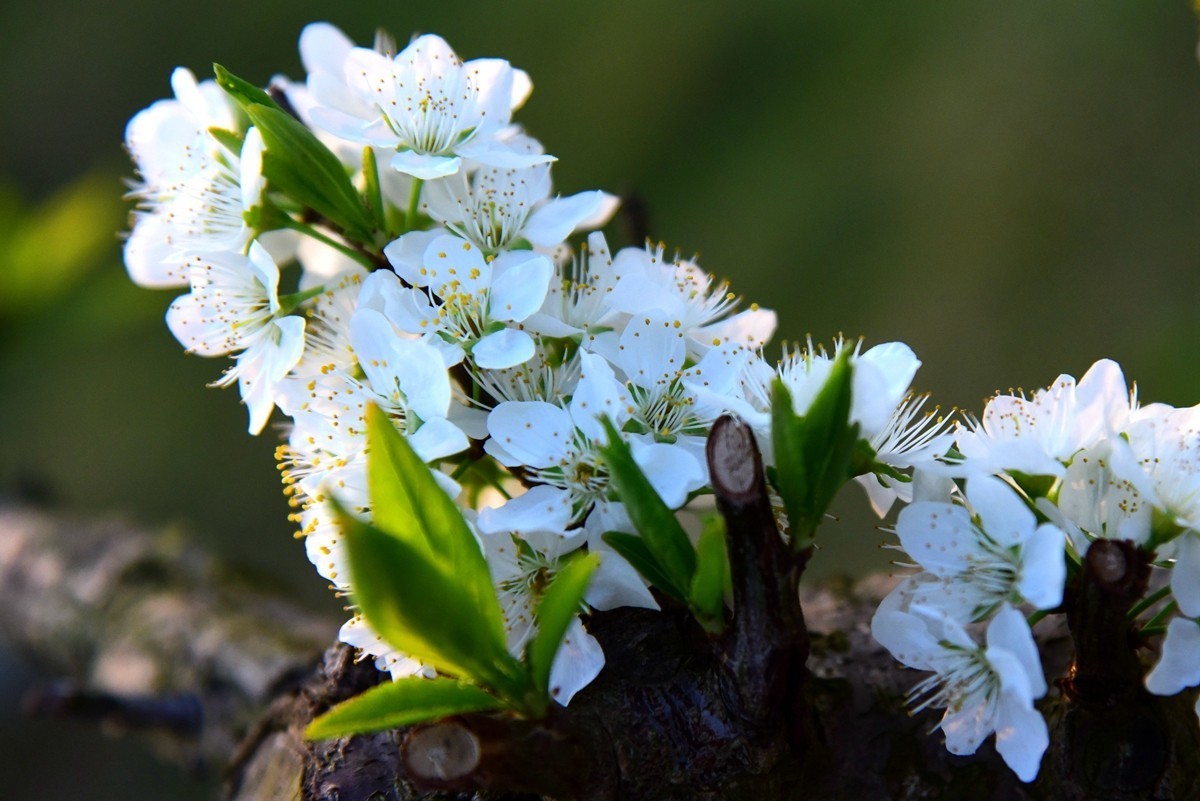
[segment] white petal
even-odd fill
[[[570,402],[570,413],[575,425],[589,440],[600,441],[604,439],[604,430],[599,416],[607,416],[619,429],[628,416],[629,399],[624,385],[617,381],[610,365],[601,357],[584,351],[580,355],[580,379]]]
[[[514,402],[501,403],[493,409],[488,419],[488,430],[492,438],[507,452],[523,464],[535,467],[548,467],[559,463],[566,458],[574,429],[571,419],[566,410],[545,402]]]
[[[426,276],[422,275],[425,255],[431,243],[437,238],[445,235],[445,230],[436,228],[426,231],[416,231],[405,234],[384,247],[384,255],[395,269],[395,275],[415,286],[426,286],[429,282]],[[376,271],[371,274],[371,278],[388,272],[386,271]],[[367,292],[367,282],[364,282],[363,292]]]
[[[666,505],[673,509],[680,508],[686,501],[689,493],[705,484],[705,472],[690,453],[678,446],[661,443],[645,444],[635,439],[631,444],[633,458]]]
[[[1176,559],[1171,578],[1171,589],[1181,611],[1188,617],[1200,617],[1200,534],[1188,533],[1177,539]]]
[[[429,241],[422,259],[422,268],[414,283],[431,287],[435,293],[444,298],[450,294],[482,294],[491,283],[492,271],[479,248],[456,236],[443,235]]]
[[[777,326],[777,316],[775,311],[768,309],[748,309],[717,322],[694,330],[691,335],[705,344],[717,340],[736,343],[752,348],[761,348],[771,339]]]
[[[176,299],[169,307],[166,316],[166,321],[171,332],[180,343],[190,352],[209,357],[230,353],[232,349],[228,333],[228,326],[218,321],[212,310],[196,294],[187,294]]]
[[[1021,573],[1018,583],[1018,589],[1022,597],[1038,609],[1052,609],[1061,604],[1066,576],[1066,562],[1065,553],[1066,535],[1054,525],[1047,523],[1039,527],[1023,547]]]
[[[968,501],[981,520],[983,530],[1001,545],[1005,547],[1021,543],[1032,535],[1036,524],[1036,517],[1011,487],[992,475],[971,476],[967,482],[966,496]]]
[[[956,505],[932,502],[917,502],[903,509],[897,520],[896,531],[904,551],[925,569],[940,577],[948,577],[961,572],[969,567],[971,555],[978,550],[977,534],[966,509]]]
[[[909,346],[900,342],[891,342],[874,346],[861,355],[857,362],[871,364],[884,376],[887,395],[893,408],[904,398],[921,363]]]
[[[458,154],[484,165],[500,168],[527,168],[556,161],[556,157],[550,155],[524,152],[516,150],[493,138],[476,138],[455,148]]]
[[[1048,746],[1048,729],[1045,720],[1037,710],[1006,692],[1001,692],[995,725],[996,748],[1005,762],[1023,782],[1032,782],[1038,774],[1041,760]]]
[[[444,156],[421,154],[411,150],[402,150],[395,152],[390,161],[390,166],[397,171],[424,180],[433,180],[455,174],[460,170],[462,159],[456,156]]]
[[[1161,655],[1158,662],[1146,678],[1145,682],[1147,690],[1153,694],[1165,696],[1174,695],[1185,688],[1200,684],[1200,626],[1194,621],[1178,617],[1171,620],[1161,646]]]
[[[1028,681],[1028,686],[1033,698],[1041,698],[1045,693],[1047,688],[1037,648],[1025,618],[1018,610],[1005,603],[989,624],[987,634],[987,642],[989,658],[996,652],[1001,651],[1008,653],[1018,661],[1024,674]]]
[[[947,710],[939,725],[945,736],[945,742],[948,752],[957,755],[969,755],[974,754],[985,738],[993,731],[994,721],[987,713],[987,706],[978,698],[974,703],[968,702],[958,711]]]
[[[551,667],[550,678],[550,696],[562,706],[567,706],[576,693],[593,681],[605,664],[604,654],[598,642],[583,627],[577,617],[568,628]]]
[[[891,591],[872,617],[871,632],[874,639],[891,653],[893,657],[906,666],[922,670],[932,670],[934,661],[940,651],[938,640],[930,631],[925,619],[901,609],[907,598],[907,591],[913,587],[911,580],[905,580]]]
[[[545,533],[563,535],[572,518],[570,495],[566,491],[547,485],[537,485],[521,495],[508,501],[501,506],[481,509],[477,523],[481,532],[491,534],[507,532],[528,533]]]
[[[408,436],[409,443],[422,461],[431,462],[466,450],[470,444],[464,433],[456,426],[443,417],[424,420],[416,432]]]
[[[686,347],[685,332],[679,321],[656,314],[638,316],[631,320],[620,338],[619,365],[634,385],[647,389],[669,382],[684,369],[686,357]]]
[[[124,245],[124,261],[130,278],[138,285],[149,288],[168,288],[188,285],[188,273],[184,257],[176,255],[170,240],[172,232],[167,221],[157,213],[137,216],[132,232]]]
[[[562,242],[585,221],[609,207],[615,209],[614,198],[606,193],[596,190],[576,194],[565,198],[556,198],[548,201],[535,210],[529,217],[523,230],[524,237],[535,246],[550,248]]]
[[[510,328],[506,328],[481,338],[471,349],[471,354],[477,366],[486,369],[502,369],[516,366],[524,363],[534,356],[536,348],[532,337],[526,332]]]
[[[585,601],[596,610],[604,611],[624,606],[658,610],[659,606],[636,570],[623,558],[600,540],[589,538],[589,551],[600,555],[601,561],[592,578],[584,597]]]
[[[423,340],[406,340],[393,337],[389,343],[392,356],[391,365],[393,373],[397,378],[399,387],[406,397],[408,407],[423,420],[445,417],[450,406],[451,392],[450,380],[441,356],[432,346]]]
[[[493,275],[489,305],[489,315],[493,320],[522,321],[538,310],[544,301],[554,270],[550,260],[544,256],[527,251],[503,253],[492,263]]]
[[[302,64],[308,73],[320,71],[335,74],[341,74],[345,60],[355,45],[338,27],[326,22],[317,22],[306,25],[302,31],[299,40],[299,48]]]

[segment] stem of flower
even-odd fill
[[[1140,629],[1140,633],[1144,636],[1149,636],[1166,630],[1161,624],[1178,609],[1177,602],[1173,600],[1165,606]]]
[[[317,240],[331,247],[366,267],[369,271],[376,269],[376,264],[365,254],[341,243],[315,229],[288,216],[284,223],[285,227]]]
[[[1170,586],[1165,586],[1145,598],[1131,609],[1128,614],[1128,618],[1132,621],[1144,612],[1170,594]]]
[[[423,179],[414,178],[411,189],[405,219],[406,228],[410,231],[416,230],[415,222],[419,204],[420,193],[424,183]]]

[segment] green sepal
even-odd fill
[[[639,536],[617,531],[608,531],[601,538],[611,547],[632,566],[648,582],[666,594],[684,604],[688,602],[686,588],[676,586],[661,569],[643,539]]]
[[[674,588],[683,589],[690,587],[696,567],[695,550],[672,510],[663,501],[632,457],[631,451],[609,419],[601,418],[609,441],[601,450],[619,497],[653,559]]]
[[[834,361],[826,381],[803,417],[794,412],[791,394],[781,379],[775,379],[772,395],[772,435],[775,458],[775,469],[772,476],[787,512],[793,546],[799,549],[808,547],[838,489],[849,479],[858,439],[858,425],[849,423],[852,387],[852,369],[849,349],[844,349]]]
[[[574,558],[560,570],[545,590],[535,612],[538,631],[527,648],[527,661],[535,690],[544,693],[548,691],[551,668],[555,657],[561,646],[564,635],[575,615],[579,611],[592,576],[600,563],[600,555],[594,553]]]
[[[726,547],[724,520],[714,514],[706,520],[696,547],[697,568],[691,584],[689,595],[690,604],[698,619],[707,630],[716,633],[723,630],[725,621],[725,606],[724,602],[726,586],[730,583],[730,569]]]
[[[386,413],[375,404],[369,404],[366,412],[368,461],[367,475],[374,525],[416,549],[445,574],[453,577],[462,592],[466,593],[476,608],[479,621],[488,627],[490,639],[505,642],[505,624],[485,557],[461,510],[438,484],[430,469],[413,450],[407,439],[397,430]]]
[[[306,739],[314,740],[368,733],[431,721],[452,715],[499,710],[507,707],[503,701],[474,685],[445,677],[429,679],[415,677],[384,683],[338,705],[311,722],[305,730]]]
[[[333,501],[347,548],[353,600],[371,627],[389,644],[443,673],[468,678],[506,698],[524,698],[530,686],[524,668],[507,653],[503,630],[498,631],[484,615],[459,577],[445,569],[445,563],[431,559],[427,552],[407,541],[354,518]]]
[[[308,128],[277,106],[256,103],[245,106],[246,115],[262,135],[265,146],[263,157],[263,173],[274,190],[281,192],[300,204],[317,212],[351,238],[364,243],[371,243],[374,226],[367,209],[340,161]]]

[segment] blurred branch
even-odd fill
[[[592,615],[588,628],[604,647],[607,663],[597,680],[543,721],[521,721],[502,715],[468,715],[428,726],[312,743],[303,739],[304,725],[333,705],[382,681],[384,675],[340,645],[329,648],[337,624],[239,577],[178,537],[156,535],[118,521],[86,522],[22,508],[0,507],[0,632],[54,682],[30,696],[32,711],[90,719],[111,731],[138,731],[157,752],[187,767],[224,772],[227,798],[239,801],[278,799],[358,801],[456,801],[492,799],[781,799],[785,798],[928,799],[969,797],[1019,799],[1172,797],[1173,789],[1195,787],[1198,747],[1190,699],[1143,699],[1134,727],[1091,708],[1083,722],[1062,697],[1049,700],[1053,748],[1035,785],[1021,784],[986,743],[973,757],[952,757],[931,730],[936,722],[929,712],[910,717],[902,699],[919,674],[899,669],[869,635],[869,617],[894,581],[876,576],[854,584],[799,588],[811,656],[786,680],[812,718],[804,737],[769,715],[745,716],[745,700],[729,690],[727,652],[685,612],[620,609]],[[1093,771],[1077,755],[1095,745],[1078,738],[1137,729],[1137,762],[1106,760]],[[758,530],[752,500],[738,512],[738,430],[726,430],[723,502],[744,533]],[[1065,627],[1048,620],[1038,627],[1048,674],[1064,675],[1072,643]],[[1124,765],[1114,785],[1108,765]]]

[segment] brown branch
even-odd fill
[[[75,683],[42,696],[42,705],[148,732],[158,751],[191,767],[199,760],[226,771],[229,800],[295,799],[299,801],[457,801],[497,799],[779,799],[1114,799],[1187,798],[1200,783],[1200,737],[1190,694],[1162,700],[1135,693],[1135,705],[1083,705],[1063,695],[1047,700],[1052,744],[1036,785],[1021,785],[987,744],[973,757],[952,757],[932,730],[937,714],[907,715],[903,695],[922,674],[901,670],[868,635],[869,616],[893,582],[882,576],[850,584],[799,588],[810,654],[806,666],[794,664],[783,693],[795,697],[811,727],[797,736],[786,716],[746,718],[755,701],[731,690],[729,665],[738,653],[752,666],[750,632],[775,639],[773,615],[735,617],[727,647],[710,639],[685,612],[624,609],[593,615],[587,626],[605,650],[607,663],[599,678],[544,721],[521,721],[503,715],[467,716],[424,727],[314,743],[303,740],[304,725],[329,707],[382,681],[381,674],[340,645],[318,657],[335,624],[238,579],[192,547],[117,523],[83,523],[23,510],[0,510],[0,631],[48,675]],[[713,470],[733,534],[766,537],[761,505],[738,502],[739,431],[721,426],[730,459]],[[1071,638],[1049,619],[1037,627],[1050,676],[1063,675],[1071,655]],[[769,692],[779,691],[766,662],[739,673]],[[748,552],[734,557],[753,576],[757,557]]]
[[[726,522],[726,538],[733,584],[734,615],[724,655],[741,716],[750,724],[762,726],[789,710],[803,685],[809,653],[808,633],[799,601],[799,583],[805,559],[794,554],[778,530],[766,488],[762,460],[751,429],[736,417],[724,416],[716,420],[707,443],[707,459],[718,506]]]

